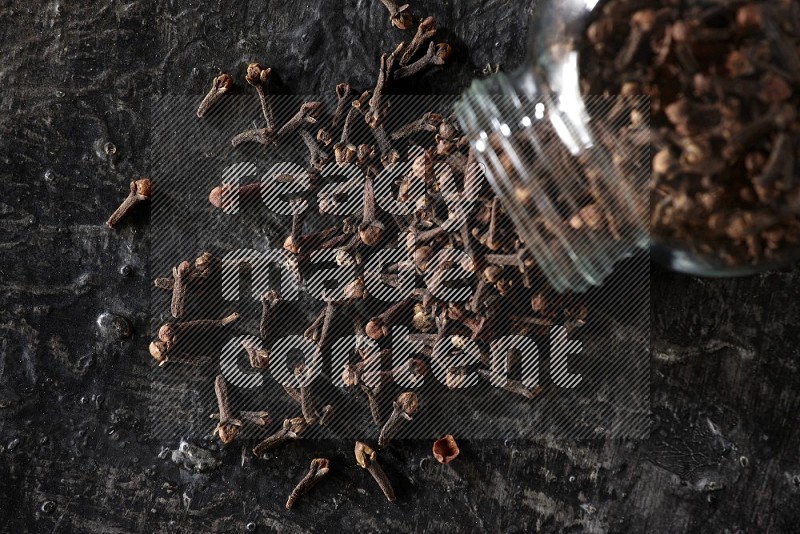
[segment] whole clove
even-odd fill
[[[242,424],[241,421],[232,417],[231,410],[229,403],[226,381],[222,375],[218,375],[215,380],[215,389],[218,405],[218,412],[219,422],[214,432],[220,439],[226,445],[232,442],[239,434],[239,428]]]
[[[252,451],[254,455],[258,457],[262,456],[267,452],[289,440],[298,439],[308,425],[303,417],[284,420],[280,430],[266,438],[254,447]]]
[[[455,439],[451,434],[448,434],[440,439],[435,441],[432,448],[433,454],[437,461],[443,464],[448,464],[460,454],[460,450]]]
[[[220,100],[223,95],[228,93],[233,88],[233,79],[228,73],[220,73],[212,82],[212,87],[201,102],[196,113],[198,118],[202,118],[207,115],[214,105]]]
[[[396,498],[394,490],[385,473],[377,461],[377,454],[373,449],[363,442],[356,441],[355,448],[355,456],[357,464],[362,468],[368,471],[380,487],[388,501],[393,502]]]
[[[113,228],[118,222],[128,215],[137,204],[150,198],[152,191],[152,185],[150,179],[146,178],[141,179],[130,182],[130,193],[116,210],[112,214],[107,221],[106,224],[109,228]]]
[[[329,470],[329,460],[322,458],[315,458],[312,461],[308,472],[292,491],[287,500],[286,505],[286,509],[291,509],[294,505],[299,497],[305,494],[317,484],[321,478],[328,474]]]
[[[592,120],[606,124],[608,137],[604,141],[614,160],[624,164],[632,130],[643,115],[635,103],[636,95],[650,97],[650,136],[656,148],[652,168],[650,227],[654,237],[668,248],[677,248],[713,269],[722,270],[779,262],[791,256],[800,236],[800,218],[793,209],[800,190],[793,177],[800,146],[796,108],[800,105],[800,34],[784,21],[791,20],[791,2],[701,0],[665,5],[654,2],[637,4],[624,0],[608,0],[601,10],[597,10],[583,37],[580,71],[584,93],[621,95],[605,116],[601,110]],[[607,211],[600,203],[577,212],[570,225],[591,232],[607,224]],[[767,213],[781,214],[771,218],[762,216]]]
[[[379,447],[385,447],[396,435],[404,421],[411,421],[412,417],[419,407],[419,399],[415,392],[404,392],[399,395],[397,399],[393,402],[393,411],[389,418],[381,430],[378,442]]]

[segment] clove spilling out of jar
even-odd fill
[[[693,0],[689,2],[609,0],[594,8],[582,37],[580,72],[581,92],[585,95],[647,96],[650,110],[649,142],[652,147],[650,198],[650,225],[654,241],[668,251],[674,266],[699,274],[734,274],[793,261],[800,251],[800,183],[797,162],[800,151],[800,118],[796,112],[800,103],[800,4],[793,0],[752,0],[736,2]],[[641,110],[622,104],[605,108],[591,119],[613,129],[607,133],[618,138],[609,150],[620,155],[631,138],[624,131],[641,116]]]

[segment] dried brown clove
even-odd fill
[[[192,275],[192,279],[199,278],[206,278],[214,274],[220,273],[224,268],[233,266],[241,270],[248,270],[251,266],[246,260],[232,259],[224,259],[216,257],[211,253],[206,251],[196,258],[194,263],[195,271]]]
[[[301,230],[302,224],[302,215],[296,214],[293,219],[292,230],[290,234],[284,241],[283,248],[289,252],[300,255],[306,255],[318,250],[331,247],[329,241],[334,234],[338,231],[338,224],[317,232],[309,234],[302,234]]]
[[[465,139],[454,125],[447,121],[443,121],[439,124],[439,128],[435,138],[437,143],[436,154],[442,156],[451,156],[457,154],[454,152],[465,143]]]
[[[363,383],[358,385],[359,387],[366,397],[371,416],[375,424],[379,426],[382,424],[382,420],[378,398],[380,390],[380,385],[371,387]]]
[[[153,283],[156,288],[165,290],[172,291],[174,283],[174,279],[171,277],[161,277],[153,279]]]
[[[394,304],[388,308],[382,313],[370,319],[366,326],[366,335],[372,339],[377,340],[381,339],[389,334],[389,327],[396,322],[400,315],[407,311],[414,302],[413,298],[409,297]]]
[[[282,301],[280,294],[274,290],[269,290],[261,297],[262,309],[262,313],[259,328],[259,332],[262,339],[267,340],[271,329],[277,305]]]
[[[308,426],[304,418],[298,417],[284,420],[281,429],[274,434],[266,438],[254,447],[252,452],[256,456],[261,456],[270,450],[291,439],[297,439],[300,435]]]
[[[393,149],[382,125],[378,125],[372,128],[372,133],[378,145],[381,155],[381,161],[384,167],[388,167],[400,161],[401,156],[397,150]]]
[[[362,223],[359,227],[359,236],[362,242],[368,246],[373,246],[379,243],[384,230],[384,226],[381,222],[377,220],[376,207],[376,201],[374,187],[374,177],[367,176],[364,184],[363,217]]]
[[[337,105],[332,120],[332,126],[337,126],[349,102],[352,93],[351,86],[347,83],[342,83],[337,85],[335,89],[337,97]]]
[[[420,132],[436,132],[444,119],[442,115],[434,112],[426,112],[422,117],[399,128],[390,135],[391,140],[398,140]]]
[[[149,199],[152,193],[152,186],[151,181],[147,178],[144,178],[130,182],[130,192],[117,209],[112,214],[106,222],[107,227],[113,228],[122,218],[128,215],[134,206],[140,202]]]
[[[499,198],[495,197],[491,204],[490,218],[488,232],[479,238],[480,243],[490,250],[495,251],[500,249],[503,245],[498,227],[500,204]]]
[[[274,130],[270,128],[261,128],[247,130],[236,135],[231,140],[232,147],[237,147],[242,144],[252,142],[267,145],[274,144],[275,142]]]
[[[454,303],[450,303],[446,311],[447,317],[452,320],[464,326],[469,329],[473,340],[484,340],[492,338],[493,333],[488,318],[480,315],[468,313],[463,305]]]
[[[404,421],[411,421],[413,415],[417,410],[419,406],[419,399],[415,392],[404,392],[399,395],[397,399],[393,403],[393,411],[380,433],[378,444],[381,447],[387,446],[397,433]]]
[[[409,64],[426,42],[430,41],[435,36],[437,29],[435,18],[430,16],[421,21],[418,26],[417,31],[401,57],[400,61],[400,65],[405,65]]]
[[[395,0],[381,0],[381,1],[389,12],[391,24],[401,30],[408,29],[413,23],[413,18],[411,14],[408,10],[409,6],[408,4],[398,5]]]
[[[246,340],[242,340],[242,345],[246,353],[247,353],[249,362],[252,368],[259,369],[264,369],[269,367],[270,359],[270,351],[266,349],[260,348],[253,346],[252,342]]]
[[[212,86],[201,102],[199,106],[196,114],[198,118],[203,118],[220,99],[225,94],[229,92],[233,86],[233,79],[228,73],[220,73],[212,82]]]
[[[239,434],[239,428],[242,424],[241,421],[232,417],[228,398],[227,385],[223,376],[220,373],[215,380],[215,392],[218,404],[219,417],[219,421],[214,434],[219,436],[220,440],[226,445],[232,442]]]
[[[272,130],[275,128],[275,124],[272,107],[267,88],[268,82],[271,75],[271,68],[264,68],[257,63],[251,63],[247,68],[246,81],[255,88],[258,94],[260,103],[265,120],[267,129]]]
[[[615,60],[615,67],[620,70],[626,69],[651,31],[653,31],[660,19],[652,8],[634,12],[631,17],[630,22],[630,30],[625,43],[620,50]],[[663,18],[664,21],[671,10],[667,9]]]
[[[267,411],[240,411],[239,414],[240,419],[260,427],[264,427],[269,425],[272,423],[272,419]]]
[[[316,140],[323,144],[325,147],[330,146],[333,142],[333,138],[328,131],[324,128],[320,128],[317,132],[316,136]]]
[[[411,325],[418,331],[425,333],[433,332],[436,328],[435,313],[435,307],[428,305],[427,307],[424,303],[420,302],[414,305]]]
[[[321,331],[326,315],[328,309],[326,305],[326,307],[322,309],[312,323],[306,329],[303,334],[305,338],[310,340],[316,344],[319,340]]]
[[[226,207],[236,195],[240,201],[254,200],[261,197],[262,183],[259,182],[242,185],[238,187],[238,191],[234,191],[233,186],[229,184],[221,185],[213,188],[209,194],[209,202],[216,208],[221,208]]]
[[[153,340],[149,346],[149,351],[151,355],[156,361],[160,367],[164,367],[169,360],[170,353],[172,350],[172,346],[159,340]]]
[[[191,271],[191,266],[188,261],[184,261],[172,269],[173,283],[170,313],[176,318],[180,318],[184,315],[185,309],[185,302],[189,278]]]
[[[381,55],[379,74],[373,94],[369,101],[369,107],[368,111],[361,110],[361,106],[354,106],[355,109],[364,111],[364,116],[367,123],[371,128],[375,128],[382,123],[388,112],[388,101],[385,99],[388,91],[389,82],[392,78],[392,74],[397,57],[404,48],[404,43],[401,42],[391,53]]]
[[[305,130],[300,130],[299,135],[309,151],[309,164],[313,169],[322,170],[329,160],[329,156],[317,143],[314,137],[310,133]]]
[[[460,452],[460,450],[454,438],[450,433],[442,438],[435,441],[432,448],[433,454],[437,461],[443,464],[448,464],[458,456]]]
[[[300,403],[304,419],[308,425],[312,425],[317,421],[318,416],[311,390],[311,381],[308,375],[309,367],[302,363],[296,366],[294,370],[294,375],[299,384],[297,388],[300,398]]]
[[[431,42],[428,47],[426,54],[415,62],[401,67],[394,72],[393,79],[398,80],[417,74],[430,67],[444,65],[445,61],[449,58],[452,52],[452,48],[448,44],[444,43],[435,44]]]
[[[306,123],[311,124],[315,124],[322,107],[321,102],[305,102],[301,106],[297,113],[284,124],[281,128],[276,131],[269,127],[249,130],[236,135],[232,138],[231,142],[234,147],[238,146],[244,143],[253,142],[268,145],[279,143],[296,130]]]
[[[292,491],[286,502],[286,508],[291,509],[299,497],[306,493],[316,485],[321,478],[328,474],[329,470],[329,460],[322,458],[315,458],[312,461],[308,472]]]
[[[396,498],[394,491],[385,473],[377,461],[377,454],[373,449],[363,442],[356,441],[355,446],[355,456],[357,464],[362,468],[367,470],[371,474],[385,495],[388,501],[393,502]]]
[[[342,376],[342,380],[346,387],[353,387],[363,383],[363,375],[369,370],[375,368],[380,368],[383,360],[390,354],[389,349],[385,349],[377,353],[367,348],[358,346],[359,341],[357,341],[357,347],[356,352],[362,359],[356,363],[348,364],[343,371]],[[357,327],[357,340],[366,335],[365,331]],[[374,385],[378,382],[369,382],[370,385]]]
[[[305,123],[314,124],[317,122],[317,118],[323,107],[322,103],[317,101],[304,102],[298,111],[284,126],[279,129],[275,135],[276,140],[282,139],[299,128]]]
[[[350,137],[357,117],[362,114],[361,107],[365,105],[370,98],[371,92],[365,90],[360,97],[351,103],[351,107],[346,116],[341,136],[340,141],[334,145],[334,156],[337,164],[342,165],[352,162],[356,155],[356,146],[350,142]]]
[[[180,323],[166,323],[160,327],[158,334],[159,340],[168,344],[174,344],[180,336],[189,333],[196,333],[226,326],[237,320],[240,316],[236,311],[223,318],[218,320],[197,320]]]

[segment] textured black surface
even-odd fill
[[[171,461],[178,442],[162,443],[148,437],[148,376],[153,362],[147,354],[149,285],[146,209],[111,232],[102,225],[133,177],[148,173],[149,98],[153,94],[200,94],[220,68],[234,73],[241,87],[243,67],[252,60],[271,65],[286,93],[322,93],[345,79],[359,89],[373,85],[379,53],[409,35],[390,28],[380,2],[327,2],[317,0],[288,4],[275,1],[238,4],[176,1],[157,6],[142,2],[2,3],[0,10],[0,179],[5,187],[0,206],[0,530],[12,532],[156,532],[243,531],[251,521],[258,531],[416,530],[601,531],[794,531],[800,519],[800,467],[797,410],[800,269],[737,280],[696,280],[654,269],[652,277],[652,359],[654,427],[646,442],[461,442],[462,457],[446,468],[430,458],[430,442],[403,442],[382,455],[385,468],[396,484],[398,503],[387,504],[368,475],[353,466],[351,443],[297,442],[267,461],[248,459],[238,443],[222,451],[216,442],[199,443],[223,464],[198,474]],[[408,89],[418,92],[458,93],[487,61],[511,69],[523,60],[526,5],[466,0],[457,2],[413,2],[414,13],[436,15],[448,38],[458,44],[454,65]],[[282,508],[289,490],[306,470],[310,457],[323,454],[333,460],[333,473],[291,513]],[[122,340],[106,324],[106,312],[131,319],[136,334]],[[129,277],[119,271],[127,264],[133,269]]]

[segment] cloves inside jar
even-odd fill
[[[710,0],[701,0],[675,7],[656,2],[633,5],[620,0],[609,0],[593,13],[590,28],[606,27],[604,38],[587,31],[581,68],[583,91],[594,94],[621,94],[626,88],[650,101],[650,134],[657,157],[653,158],[650,194],[652,233],[672,266],[702,274],[731,274],[763,268],[797,257],[800,234],[800,185],[796,163],[800,150],[800,121],[796,111],[800,101],[800,24],[797,3],[754,0],[721,3]],[[631,109],[620,104],[609,121],[619,126],[614,135],[634,119]],[[627,23],[628,19],[649,20],[646,28]]]
[[[800,255],[800,190],[795,167],[800,147],[800,121],[796,112],[800,99],[800,21],[797,2],[695,0],[684,4],[655,0],[608,0],[575,5],[550,0],[538,5],[529,30],[529,66],[473,84],[456,107],[457,116],[504,207],[537,264],[556,289],[584,289],[602,282],[620,260],[652,245],[654,257],[679,270],[701,274],[739,274],[782,264]]]

